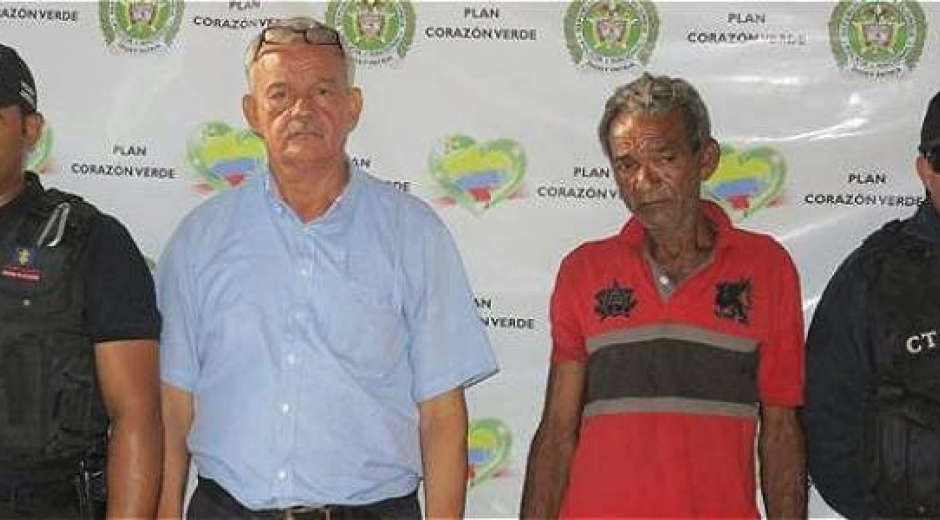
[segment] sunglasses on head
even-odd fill
[[[341,53],[345,54],[339,33],[330,27],[314,21],[308,24],[277,25],[265,28],[262,32],[260,37],[255,45],[250,63],[254,63],[260,55],[262,48],[266,45],[282,45],[303,42],[313,45],[325,45],[336,46]]]

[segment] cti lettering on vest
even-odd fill
[[[905,343],[907,351],[913,355],[918,355],[922,353],[926,350],[931,350],[937,348],[938,344],[937,338],[940,333],[940,329],[936,329],[929,331],[915,334],[907,338]]]

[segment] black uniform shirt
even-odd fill
[[[159,338],[160,326],[160,317],[157,310],[152,276],[142,255],[125,227],[113,217],[99,212],[90,223],[90,227],[84,274],[86,283],[85,319],[88,332],[93,342],[97,343],[110,341],[144,339],[155,340]],[[0,207],[0,229],[13,224],[19,214],[27,205],[32,194],[27,190],[15,199]]]
[[[824,500],[840,514],[849,518],[867,518],[873,515],[866,501],[866,468],[862,460],[862,436],[869,392],[875,378],[866,311],[867,282],[862,265],[865,249],[864,244],[847,257],[830,280],[815,310],[807,339],[807,361],[806,402],[801,412],[807,443],[807,460],[811,477]],[[940,245],[940,218],[929,200],[925,200],[914,215],[904,222],[901,232],[915,235],[931,243]]]

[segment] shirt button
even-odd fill
[[[287,413],[288,413],[290,409],[290,405],[286,403],[285,403],[281,405],[281,411],[286,414]]]
[[[297,359],[295,355],[293,354],[289,354],[286,359],[287,359],[287,362],[289,365],[293,365],[297,363]]]
[[[279,470],[277,474],[278,479],[282,480],[286,479],[287,475],[287,472],[284,470]]]
[[[303,277],[309,277],[310,275],[310,270],[306,268],[301,268],[300,271],[300,275]]]

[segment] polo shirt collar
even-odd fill
[[[715,232],[715,243],[714,252],[725,248],[731,245],[730,234],[734,229],[729,218],[722,208],[714,202],[704,200],[700,202],[700,209],[702,213],[713,225]],[[644,250],[647,232],[638,219],[631,217],[620,233],[620,237],[631,247],[640,250]]]

